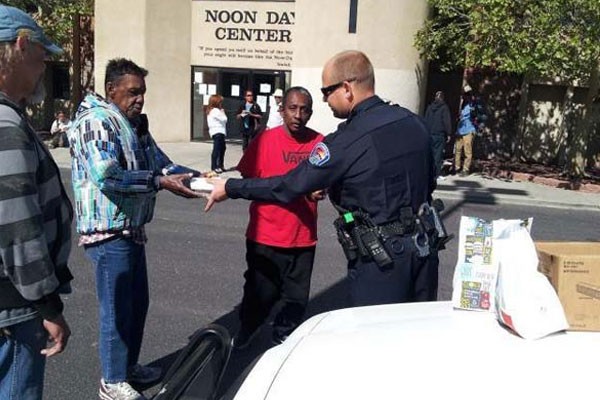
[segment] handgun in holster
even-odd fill
[[[338,241],[342,247],[345,256],[348,261],[353,261],[358,258],[358,247],[356,243],[348,231],[344,227],[345,224],[343,215],[334,220],[334,225],[337,235]]]

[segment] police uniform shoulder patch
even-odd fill
[[[313,165],[317,166],[321,166],[328,162],[330,158],[330,152],[326,144],[319,142],[313,148],[309,157],[309,162]]]

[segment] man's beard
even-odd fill
[[[46,91],[43,78],[41,76],[34,89],[34,92],[26,98],[26,104],[30,105],[34,105],[41,104],[45,99],[46,95]]]

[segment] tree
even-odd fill
[[[438,61],[443,68],[491,68],[500,72],[516,73],[524,75],[524,85],[535,79],[557,79],[571,86],[576,82],[587,84],[588,92],[577,127],[570,135],[569,162],[568,166],[570,174],[580,176],[584,174],[587,144],[591,136],[591,109],[594,99],[598,96],[599,84],[598,70],[600,61],[600,2],[596,0],[521,0],[517,2],[512,0],[429,0],[432,10],[432,16],[415,36],[415,46],[427,59]]]

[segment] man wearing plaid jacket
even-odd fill
[[[108,62],[105,77],[106,100],[95,94],[89,94],[79,106],[69,137],[72,155],[72,181],[74,190],[77,230],[80,235],[79,243],[96,269],[97,296],[99,301],[100,333],[99,347],[102,375],[99,392],[100,398],[106,400],[133,400],[145,398],[131,387],[129,383],[149,383],[160,378],[160,369],[138,365],[149,299],[145,249],[146,236],[143,226],[152,220],[157,191],[163,188],[183,197],[198,197],[186,186],[191,174],[162,175],[161,170],[174,166],[167,156],[159,149],[148,130],[147,117],[141,113],[144,103],[146,70],[127,59],[115,59]]]

